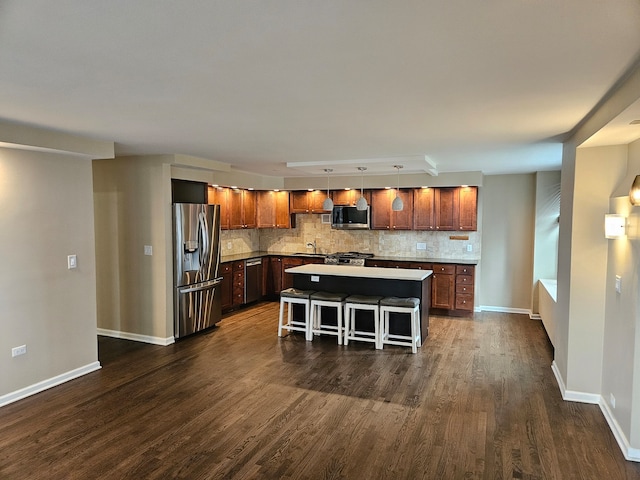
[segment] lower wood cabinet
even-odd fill
[[[455,297],[455,309],[460,310],[473,312],[474,308],[474,267],[467,265],[456,265],[456,272]]]
[[[456,266],[451,264],[433,264],[431,307],[449,310],[454,309],[455,303],[455,288],[455,272]]]
[[[222,278],[222,283],[220,288],[221,302],[221,307],[223,311],[230,309],[233,305],[233,277],[232,273],[233,269],[233,265],[232,261],[227,263],[222,263],[221,265],[220,274]]]
[[[446,263],[434,264],[423,262],[414,262],[379,260],[373,258],[366,261],[366,265],[387,268],[405,268],[429,270],[433,271],[431,283],[431,301],[430,308],[436,314],[458,316],[468,316],[474,313],[474,297],[475,267],[471,265],[450,264]]]
[[[233,285],[232,289],[233,299],[232,305],[235,307],[241,305],[245,302],[245,264],[244,260],[240,261],[233,262]]]
[[[436,315],[469,316],[474,313],[474,300],[475,266],[466,264],[413,262],[397,260],[377,260],[374,258],[366,260],[366,265],[385,268],[406,268],[432,270],[430,310]],[[311,263],[324,263],[323,258],[317,258],[297,256],[267,256],[262,259],[262,296],[267,299],[275,300],[279,298],[280,291],[293,286],[293,275],[285,272],[288,268]],[[225,311],[243,305],[245,301],[245,262],[241,261],[221,263],[221,275],[223,279],[221,288],[222,304],[222,310]]]

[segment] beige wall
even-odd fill
[[[482,253],[479,303],[481,309],[521,310],[528,312],[531,307],[531,293],[532,289],[535,191],[535,174],[522,174],[518,175],[497,175],[484,177],[482,216]]]
[[[640,405],[640,369],[633,366],[640,366],[640,282],[638,276],[640,261],[640,208],[631,206],[627,195],[631,182],[626,175],[616,190],[626,192],[609,200],[609,211],[627,216],[630,227],[626,238],[612,240],[608,240],[608,260],[605,285],[606,303],[604,330],[602,392],[603,398],[610,407],[622,429],[632,445],[640,445],[640,412],[637,406]],[[640,140],[628,146],[628,164],[627,169],[631,177],[640,172]],[[615,291],[615,275],[621,276],[622,287],[620,294]],[[615,399],[615,409],[611,402],[611,394]]]
[[[94,161],[93,169],[96,228],[96,262],[98,274],[98,290],[97,301],[98,325],[100,329],[127,334],[132,338],[154,343],[167,344],[173,341],[172,285],[173,281],[171,214],[171,163],[174,156],[150,156],[146,157],[127,157]],[[145,244],[153,247],[153,256],[144,255]]]
[[[0,149],[0,251],[2,267],[0,271],[0,314],[2,330],[0,338],[0,403],[12,400],[6,396],[34,385],[80,369],[85,371],[99,368],[97,354],[93,203],[91,161],[85,157],[63,153],[46,153],[23,150]],[[27,355],[11,358],[11,348],[27,345]],[[67,270],[67,255],[77,254],[77,269]]]
[[[569,355],[568,364],[567,389],[580,392],[600,393],[601,385],[605,297],[608,241],[604,236],[604,216],[609,210],[609,197],[626,172],[627,146],[579,149],[576,151],[571,261],[571,286],[569,303],[568,346]],[[607,168],[601,168],[605,162]]]
[[[549,172],[536,172],[535,212],[534,255],[533,273],[532,313],[539,313],[538,299],[539,295],[539,287],[538,280],[543,279],[557,279],[557,259],[559,228],[560,200],[560,171],[551,171]]]
[[[632,158],[626,145],[594,148],[576,148],[640,97],[640,67],[636,66],[577,128],[564,145],[561,184],[561,207],[558,268],[558,302],[554,368],[565,399],[599,403],[626,458],[640,460],[640,382],[638,346],[640,342],[637,326],[638,301],[640,294],[637,289],[638,268],[634,253],[635,242],[605,240],[603,230],[604,214],[613,209],[624,209],[625,202],[609,199],[628,191],[627,163],[637,169],[637,152]],[[611,290],[615,285],[615,274],[623,275],[623,292],[620,296]],[[616,397],[616,408],[611,403],[611,393]],[[629,343],[629,337],[633,337],[633,347]]]

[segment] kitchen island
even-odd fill
[[[318,264],[309,264],[285,269],[286,273],[293,274],[293,284],[295,288],[336,293],[341,292],[353,295],[374,295],[419,298],[421,307],[421,336],[423,343],[428,335],[429,321],[429,313],[432,271],[428,270],[350,266]],[[399,333],[405,329],[399,322],[397,329]],[[396,323],[392,314],[390,321]]]

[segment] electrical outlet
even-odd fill
[[[426,250],[427,248],[426,243],[420,242],[418,242],[416,246],[416,249],[419,250]]]
[[[473,245],[471,244],[467,244],[466,247],[466,251],[468,252],[472,252],[473,250]]]
[[[232,243],[233,242],[229,241],[227,243],[227,249],[232,249]]]
[[[145,245],[144,248],[144,255],[151,256],[152,254],[152,246],[150,245]]]
[[[610,395],[610,401],[611,407],[615,409],[616,401],[614,396],[611,392]]]
[[[27,346],[25,345],[21,345],[23,346],[20,346],[12,348],[12,357],[15,357],[26,354],[27,352]]]

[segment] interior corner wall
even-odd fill
[[[604,236],[604,216],[609,210],[609,198],[626,172],[626,147],[610,147],[577,148],[574,173],[572,227],[570,254],[562,250],[558,255],[570,257],[569,271],[570,282],[567,300],[568,304],[567,317],[562,319],[566,336],[567,373],[564,381],[568,391],[590,395],[600,395],[602,376],[604,324],[605,314],[608,241]]]
[[[602,389],[603,401],[607,403],[611,412],[631,446],[640,450],[640,371],[637,367],[640,363],[640,293],[639,267],[640,263],[640,207],[631,206],[627,193],[634,175],[640,171],[640,139],[626,147],[628,153],[627,174],[617,190],[625,193],[610,200],[610,213],[625,215],[629,226],[626,237],[608,240],[608,258],[606,284],[606,307],[605,314]],[[616,275],[620,277],[621,291],[615,292]]]
[[[96,235],[97,302],[98,328],[112,332],[118,332],[126,336],[137,336],[151,343],[169,343],[173,341],[172,283],[171,196],[170,190],[171,168],[166,156],[124,157],[106,160],[95,160],[93,164]],[[144,255],[145,244],[151,246],[153,255]]]
[[[557,279],[557,261],[559,226],[560,204],[560,171],[536,172],[535,217],[534,263],[533,269],[532,312],[539,313],[538,302],[538,279]]]
[[[91,160],[75,155],[0,148],[0,248],[2,263],[0,270],[0,317],[3,323],[0,339],[0,405],[3,397],[75,371],[98,368],[96,325],[96,279],[94,255],[94,225]],[[67,255],[77,255],[77,269],[67,269]],[[12,358],[11,348],[26,345],[26,354]]]
[[[492,308],[530,311],[533,264],[534,215],[535,195],[535,174],[517,174],[515,175],[489,175],[484,177],[483,186],[482,223],[482,248],[480,288],[480,308]]]

